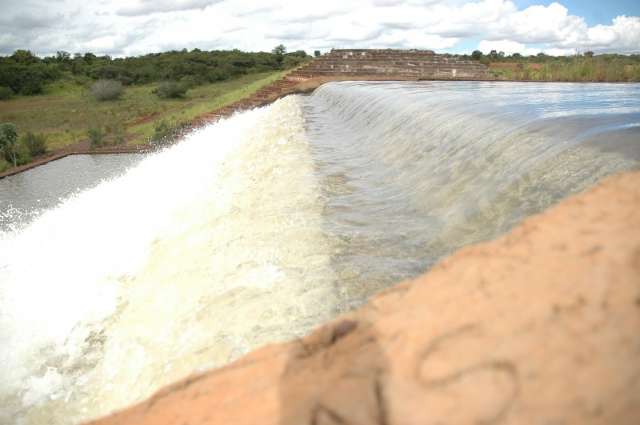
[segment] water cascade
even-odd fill
[[[476,83],[330,83],[308,96],[290,96],[267,107],[245,112],[191,133],[180,143],[128,165],[126,171],[64,198],[61,202],[30,215],[23,201],[17,213],[8,196],[11,180],[0,181],[0,350],[0,422],[22,424],[69,424],[99,416],[147,397],[161,387],[198,370],[220,366],[261,345],[302,335],[322,322],[359,305],[379,289],[424,272],[439,259],[463,245],[495,237],[526,217],[614,172],[640,167],[640,85],[604,85]]]

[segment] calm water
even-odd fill
[[[290,96],[269,106],[239,114],[186,136],[184,141],[164,151],[142,157],[72,157],[0,182],[0,345],[0,423],[65,424],[99,416],[148,396],[162,386],[200,369],[222,365],[260,345],[301,335],[320,323],[366,301],[371,294],[399,280],[416,276],[458,247],[498,236],[524,218],[596,183],[607,174],[640,168],[640,85],[589,84],[425,83],[330,83],[308,96]]]

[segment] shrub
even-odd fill
[[[95,148],[100,146],[103,144],[104,134],[101,128],[97,127],[99,128],[90,128],[87,133],[88,135],[91,148]]]
[[[9,87],[0,86],[0,100],[6,100],[11,98],[15,95],[14,94],[13,90]]]
[[[28,163],[32,161],[32,156],[27,145],[26,145],[22,139],[16,144],[16,159],[17,165],[20,165]]]
[[[162,119],[155,127],[153,136],[151,138],[150,143],[155,146],[161,146],[171,144],[181,137],[189,127],[189,123],[184,122],[170,123]]]
[[[18,152],[17,133],[16,126],[12,123],[2,123],[0,126],[0,150],[7,161],[11,162],[15,167],[17,164],[18,156]]]
[[[118,145],[125,144],[126,141],[125,136],[125,131],[124,126],[120,123],[116,123],[112,128],[113,140],[113,144]]]
[[[20,142],[25,145],[31,157],[32,157],[44,154],[46,151],[46,136],[43,134],[36,134],[29,132],[23,136]]]
[[[203,78],[191,75],[187,75],[189,76],[182,77],[180,80],[180,84],[181,84],[188,90],[197,86],[204,84],[204,82]]]
[[[121,82],[113,80],[99,80],[93,84],[91,88],[91,92],[95,99],[99,101],[114,100],[120,97],[123,92],[123,87]]]
[[[157,88],[153,91],[157,96],[164,99],[175,98],[180,98],[184,97],[188,89],[186,85],[173,81],[166,81],[160,83]]]
[[[11,164],[4,159],[5,158],[0,158],[0,173],[4,172],[5,171],[12,166],[11,165]]]

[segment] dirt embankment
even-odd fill
[[[98,421],[92,425],[199,424],[499,424],[640,424],[640,223],[640,172],[610,177],[594,189],[564,201],[548,211],[525,221],[509,234],[494,241],[462,249],[416,280],[399,284],[373,298],[365,307],[339,318],[302,339],[257,350],[226,367],[189,378],[164,389],[145,402]]]

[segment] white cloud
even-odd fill
[[[482,40],[478,46],[478,50],[482,51],[485,55],[494,50],[497,52],[503,52],[508,55],[516,53],[519,53],[523,55],[534,55],[540,52],[540,49],[533,48],[529,48],[524,44],[510,40]]]
[[[588,29],[587,34],[587,41],[583,44],[587,47],[591,47],[600,50],[607,50],[608,47],[613,45],[619,50],[627,52],[636,52],[640,51],[640,17],[635,17],[619,16],[614,19],[611,26],[598,25]]]
[[[137,0],[118,9],[116,13],[122,16],[137,16],[146,15],[154,13],[161,13],[183,11],[197,9],[203,9],[222,0]]]
[[[587,28],[585,21],[580,17],[569,15],[567,8],[558,3],[553,3],[546,7],[538,5],[532,6],[524,10],[515,12],[504,19],[493,24],[495,35],[503,35],[512,40],[524,43],[563,43],[574,42]]]
[[[254,0],[102,0],[95,2],[80,0],[51,1],[47,0],[24,0],[8,8],[0,17],[0,54],[7,54],[18,48],[28,48],[39,54],[50,54],[58,50],[74,52],[90,51],[115,55],[134,55],[163,50],[183,48],[265,50],[283,42],[290,50],[304,49],[308,51],[335,47],[416,48],[456,51],[465,39],[481,40],[478,49],[532,54],[540,51],[569,53],[588,50],[599,52],[640,52],[640,16],[619,16],[611,22],[589,27],[583,17],[575,16],[560,2],[519,9],[512,0],[327,0],[320,1]]]

